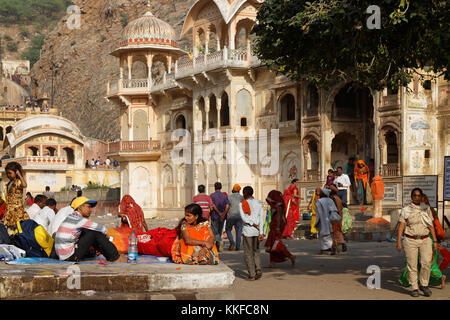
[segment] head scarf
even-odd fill
[[[283,196],[281,192],[276,190],[271,190],[273,191],[270,191],[266,199],[267,200],[269,200],[269,205],[272,207],[270,208],[276,209],[278,205],[283,204]]]
[[[363,181],[363,186],[365,190],[370,170],[363,160],[358,160],[354,168],[354,175],[355,179],[362,179]],[[361,164],[366,168],[366,174],[361,174],[360,175],[358,165]]]
[[[233,187],[233,191],[238,192],[242,189],[241,188],[239,184],[235,184]]]
[[[122,199],[120,206],[120,213],[126,215],[131,225],[129,227],[136,233],[140,233],[144,232],[143,228],[144,216],[142,208],[138,205],[130,195],[125,195]]]
[[[322,191],[326,196],[327,197],[329,197],[331,192],[331,190],[327,188],[323,188],[321,189]]]

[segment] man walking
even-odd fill
[[[256,280],[262,277],[259,244],[264,238],[264,227],[265,217],[263,204],[259,201],[253,198],[253,188],[247,185],[243,190],[244,199],[240,204],[240,215],[243,222],[243,242],[245,261],[247,265],[250,281]]]
[[[193,197],[193,203],[195,203],[199,205],[202,209],[202,217],[208,220],[210,219],[210,213],[214,208],[215,207],[212,201],[210,196],[205,193],[205,189],[206,189],[204,185],[198,185],[198,192],[200,193]]]
[[[222,185],[219,181],[214,184],[215,192],[210,195],[210,196],[215,207],[212,209],[214,209],[211,213],[211,226],[215,236],[216,242],[216,247],[218,248],[219,252],[223,252],[222,231],[223,233],[224,222],[229,210],[229,201],[227,195],[221,192]]]
[[[241,202],[244,198],[239,192],[241,188],[237,183],[233,187],[232,194],[227,197],[230,203],[230,207],[229,214],[226,220],[226,225],[225,227],[227,236],[230,242],[229,252],[236,249],[236,251],[240,250],[241,239],[242,231],[242,220],[240,214],[240,206]],[[232,231],[234,225],[236,236],[236,242],[234,242]]]
[[[50,191],[50,187],[48,186],[45,187],[45,192],[43,192],[43,196],[44,195],[48,198],[52,198],[52,199],[54,198],[54,194]]]
[[[337,194],[341,199],[344,207],[347,207],[347,189],[350,187],[351,183],[348,175],[344,173],[342,167],[338,167],[337,170],[337,177],[334,181],[335,186],[338,188],[338,194]]]

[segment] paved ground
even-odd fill
[[[421,300],[438,299],[450,300],[450,286],[446,286],[444,289],[432,288],[433,296],[429,298],[422,296],[418,298],[409,297],[409,290],[399,285],[397,281],[403,270],[404,262],[404,253],[396,251],[394,243],[384,242],[348,242],[348,252],[333,256],[321,256],[317,254],[319,250],[318,240],[290,240],[287,247],[297,258],[296,266],[292,268],[289,261],[277,265],[276,269],[264,269],[262,279],[255,281],[246,281],[247,273],[242,251],[226,251],[227,245],[221,258],[235,273],[236,278],[233,286],[236,300],[255,299],[273,299],[277,300],[304,299],[386,299],[390,300],[405,299],[417,299]],[[370,275],[365,272],[370,265],[378,265],[381,270],[381,289],[367,289],[366,282]],[[262,263],[266,266],[269,262],[269,255],[262,250]],[[448,269],[443,272],[448,276]]]

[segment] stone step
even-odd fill
[[[83,296],[83,292],[93,290],[99,297],[103,294],[112,294],[123,296],[129,293],[153,299],[153,295],[168,294],[194,294],[196,299],[205,298],[215,299],[214,296],[201,295],[209,290],[224,292],[231,290],[235,277],[233,271],[222,262],[215,266],[198,266],[171,264],[143,264],[131,265],[127,264],[89,265],[82,264],[72,265],[8,265],[4,263],[0,263],[0,299],[17,299],[36,296],[47,297]],[[68,283],[75,285],[73,268],[79,268],[80,275],[79,288],[72,289]]]

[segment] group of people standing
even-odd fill
[[[266,198],[268,210],[266,211],[262,201],[257,200],[253,197],[254,191],[251,186],[245,186],[240,195],[241,185],[235,184],[230,195],[221,191],[222,187],[220,182],[215,182],[215,192],[210,195],[205,194],[206,188],[203,184],[198,187],[198,193],[193,199],[193,203],[199,206],[202,210],[202,220],[210,223],[211,233],[214,237],[215,245],[219,252],[223,252],[223,244],[222,237],[224,228],[230,243],[228,250],[241,250],[241,240],[243,245],[245,261],[247,265],[250,280],[255,280],[261,278],[262,272],[260,257],[260,244],[267,235],[265,244],[266,252],[270,252],[270,264],[266,267],[274,267],[276,263],[282,262],[290,259],[292,264],[295,265],[295,257],[287,249],[281,239],[292,238],[296,225],[299,220],[299,202],[301,198],[298,188],[298,179],[294,179],[289,187],[285,190],[284,194],[276,190],[272,190]],[[236,239],[234,239],[232,231],[233,227],[235,229]]]

